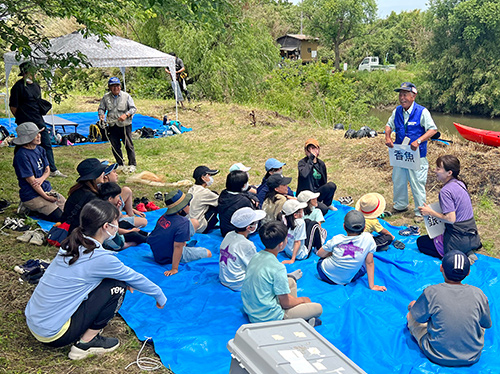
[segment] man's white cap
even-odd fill
[[[305,190],[301,192],[300,193],[297,197],[298,201],[301,202],[307,203],[311,200],[319,197],[320,193],[315,193],[311,191],[307,190]]]
[[[298,210],[303,209],[307,207],[307,203],[301,202],[297,201],[299,200],[290,199],[285,202],[283,206],[282,211],[286,216],[296,213]]]
[[[266,212],[262,210],[254,210],[249,207],[244,207],[235,211],[232,216],[230,221],[232,225],[236,226],[238,228],[244,228],[262,219],[266,216]]]
[[[229,172],[236,171],[234,170],[239,170],[247,172],[252,168],[250,167],[246,167],[244,164],[240,163],[235,163],[230,167]]]

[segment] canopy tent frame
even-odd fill
[[[59,54],[80,52],[86,56],[91,67],[119,67],[122,74],[124,91],[126,91],[125,71],[127,67],[168,67],[170,74],[172,80],[176,81],[176,69],[175,65],[176,57],[157,50],[137,42],[117,36],[107,36],[108,46],[96,36],[90,36],[86,38],[79,32],[75,32],[56,38],[50,39],[50,47],[48,54],[56,53]],[[9,101],[9,76],[13,66],[18,65],[27,60],[17,60],[15,51],[4,53],[5,70],[6,100]],[[43,64],[47,59],[48,56],[39,52],[33,57],[37,64]],[[174,90],[176,120],[178,120],[178,99],[176,90]],[[10,111],[6,110],[9,120],[9,125],[11,118]],[[53,116],[53,109],[51,113]]]

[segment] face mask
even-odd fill
[[[112,234],[107,230],[104,231],[109,235],[109,238],[106,240],[110,240],[114,239],[117,233],[118,229],[118,227],[110,223],[107,223],[111,226],[117,229],[114,234]]]
[[[26,82],[29,84],[32,84],[33,82],[33,80],[29,78],[26,78]]]
[[[244,192],[248,190],[249,189],[249,185],[248,182],[243,186],[242,191]]]
[[[252,233],[256,232],[257,228],[258,225],[256,224],[251,225],[254,227],[250,229],[249,234],[254,234]]]
[[[207,186],[211,186],[213,184],[214,180],[212,176],[209,176],[209,180],[207,181],[206,182]]]

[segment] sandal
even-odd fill
[[[341,197],[338,199],[339,203],[343,204],[344,205],[350,205],[354,202],[351,196],[343,196],[345,197]]]
[[[413,235],[417,236],[420,235],[420,228],[417,226],[410,226],[405,229],[399,231],[399,235],[404,236],[409,236]]]
[[[378,218],[382,218],[391,217],[392,215],[393,214],[389,211],[385,211],[381,214],[380,214]]]
[[[393,243],[392,243],[395,248],[398,249],[402,250],[405,249],[405,244],[402,242],[398,240],[394,240]]]

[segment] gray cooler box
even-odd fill
[[[229,341],[227,347],[231,353],[232,359],[230,369],[230,374],[293,374],[304,373],[335,374],[360,374],[365,372],[334,346],[305,321],[301,319],[291,319],[287,320],[242,325],[236,333],[235,338]]]

